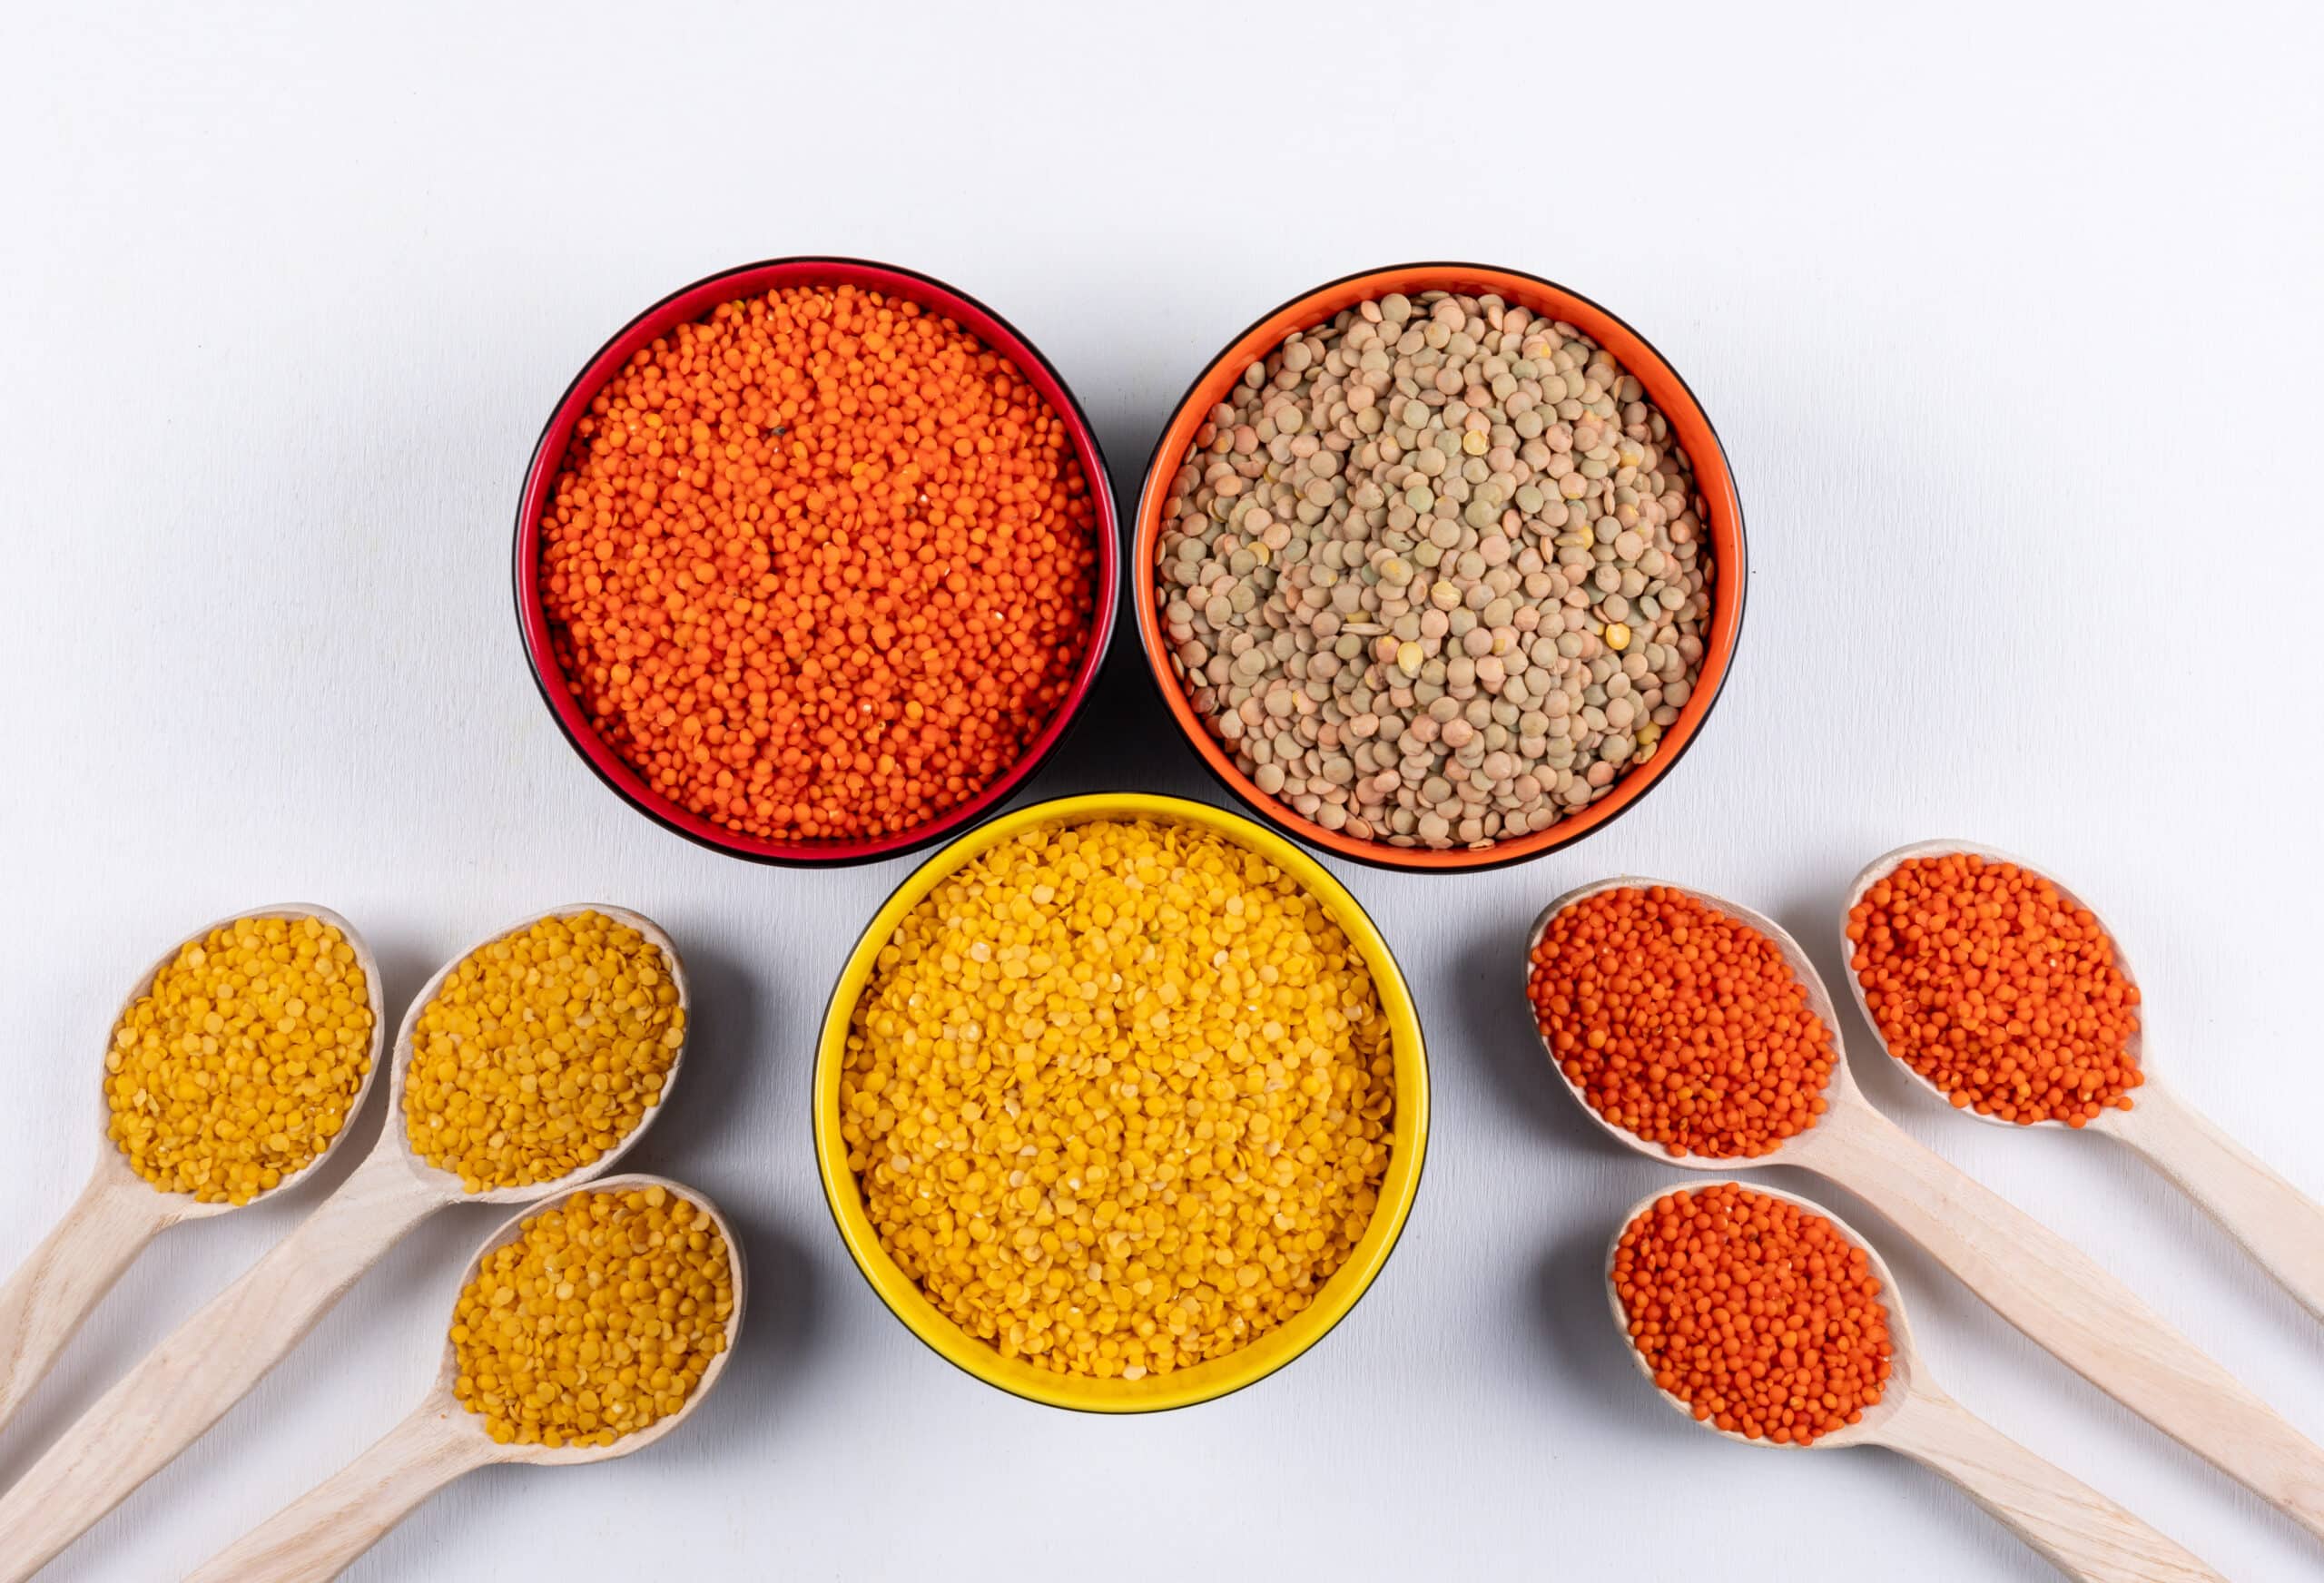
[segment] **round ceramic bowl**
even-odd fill
[[[923,848],[969,826],[1009,798],[1053,754],[1095,683],[1114,625],[1118,602],[1118,523],[1107,465],[1084,412],[1057,371],[1034,346],[991,309],[941,281],[897,266],[837,257],[797,257],[743,265],[685,286],[637,315],[593,356],[561,396],[532,454],[514,527],[513,592],[526,653],[539,693],[566,740],[600,780],[632,807],[663,827],[714,850],[760,862],[800,866],[845,865],[877,860]],[[1097,558],[1089,637],[1063,703],[1014,765],[976,796],[922,825],[875,838],[785,842],[766,840],[726,829],[652,790],[632,766],[600,738],[566,682],[537,592],[539,531],[575,427],[599,389],[639,349],[680,324],[701,318],[723,302],[799,285],[852,285],[919,303],[960,325],[1012,362],[1064,422],[1094,499]]]
[[[842,1239],[872,1289],[904,1324],[939,1355],[981,1381],[1029,1401],[1090,1412],[1130,1413],[1161,1411],[1213,1400],[1255,1382],[1294,1361],[1333,1328],[1367,1290],[1394,1247],[1419,1186],[1428,1132],[1428,1084],[1423,1036],[1412,997],[1389,948],[1359,904],[1321,865],[1282,837],[1227,811],[1175,797],[1106,792],[1036,803],[985,823],[922,862],[866,927],[841,974],[822,1023],[812,1099],[813,1144],[824,1193]],[[841,1077],[849,1027],[879,953],[906,914],[947,877],[990,849],[1032,827],[1128,817],[1191,825],[1215,832],[1264,856],[1317,898],[1364,957],[1390,1019],[1395,1070],[1392,1154],[1371,1225],[1313,1303],[1290,1321],[1226,1358],[1133,1381],[1063,1375],[1003,1356],[939,1311],[884,1249],[866,1212],[840,1129]]]
[[[1395,266],[1347,276],[1285,302],[1242,332],[1206,366],[1182,398],[1147,468],[1129,556],[1135,616],[1151,676],[1167,707],[1214,778],[1261,818],[1315,849],[1356,861],[1393,870],[1442,872],[1486,869],[1522,861],[1582,839],[1637,804],[1686,752],[1708,718],[1728,677],[1742,624],[1748,574],[1742,512],[1724,451],[1709,418],[1684,380],[1639,332],[1597,303],[1546,280],[1508,270],[1464,263],[1433,262]],[[1160,618],[1154,569],[1172,482],[1198,431],[1250,364],[1264,358],[1290,333],[1327,320],[1360,301],[1394,292],[1414,295],[1430,290],[1492,294],[1583,330],[1640,381],[1651,403],[1664,414],[1694,468],[1698,490],[1706,502],[1715,575],[1710,630],[1698,683],[1650,762],[1618,779],[1607,795],[1549,828],[1477,850],[1404,848],[1329,831],[1265,792],[1239,769],[1196,713],[1175,672]]]

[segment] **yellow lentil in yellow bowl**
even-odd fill
[[[826,1196],[849,1252],[883,1302],[929,1347],[974,1377],[1032,1401],[1096,1412],[1142,1412],[1206,1401],[1260,1380],[1304,1352],[1346,1314],[1386,1263],[1415,1197],[1426,1144],[1428,1092],[1422,1030],[1398,965],[1362,908],[1325,870],[1286,840],[1243,817],[1180,798],[1111,792],[1039,803],[982,824],[923,862],[871,921],[848,959],[823,1018],[815,1072],[813,1139]]]

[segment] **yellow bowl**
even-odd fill
[[[1255,1382],[1299,1356],[1334,1326],[1368,1288],[1394,1246],[1417,1191],[1426,1145],[1428,1087],[1423,1035],[1410,992],[1386,943],[1357,902],[1326,870],[1291,841],[1247,819],[1203,803],[1166,796],[1107,792],[1037,803],[984,823],[943,848],[916,870],[872,919],[851,953],[827,1008],[818,1045],[812,1111],[815,1154],[826,1197],[843,1240],[873,1290],[909,1329],[940,1355],[973,1376],[1019,1397],[1049,1405],[1097,1412],[1151,1412],[1212,1400]],[[940,1313],[886,1252],[869,1219],[840,1134],[840,1084],[850,1023],[879,954],[906,914],[946,878],[991,848],[1034,826],[1132,818],[1196,826],[1257,852],[1316,897],[1364,959],[1389,1019],[1394,1066],[1394,1107],[1391,1155],[1373,1221],[1348,1258],[1306,1310],[1233,1354],[1133,1381],[1062,1374],[1005,1357]]]

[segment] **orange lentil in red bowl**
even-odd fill
[[[537,588],[562,679],[599,738],[658,795],[723,829],[770,842],[880,838],[927,823],[977,796],[1017,764],[1068,697],[1093,633],[1099,516],[1067,425],[1017,366],[957,323],[905,299],[853,285],[800,284],[725,302],[645,344],[596,392],[575,428],[541,519]]]

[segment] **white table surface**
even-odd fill
[[[261,900],[322,900],[358,920],[383,959],[392,1011],[459,944],[547,902],[601,898],[645,909],[684,941],[702,1001],[684,1082],[637,1161],[710,1190],[744,1227],[754,1298],[735,1368],[686,1433],[607,1468],[482,1472],[428,1505],[354,1570],[362,1579],[1332,1577],[2034,1579],[2050,1574],[1951,1487],[1883,1452],[1796,1456],[1718,1442],[1651,1401],[1606,1319],[1596,1264],[1617,1209],[1674,1174],[1600,1142],[1541,1067],[1513,981],[1520,931],[1548,896],[1609,871],[1679,878],[1773,911],[1834,970],[1833,909],[1860,861],[1906,839],[1966,833],[2042,857],[2102,900],[2145,976],[2154,1065],[2305,1189],[2324,1193],[2316,642],[2324,126],[2313,7],[1958,6],[1889,24],[1879,8],[1174,5],[1150,21],[1111,8],[579,5],[505,8],[318,7],[298,26],[220,7],[11,7],[0,62],[0,892],[16,914],[0,958],[0,1267],[29,1250],[89,1168],[96,1059],[127,977],[188,925]],[[1092,413],[1127,506],[1171,402],[1217,346],[1276,301],[1353,268],[1431,255],[1508,262],[1572,284],[1631,320],[1689,377],[1730,447],[1752,536],[1750,609],[1738,670],[1706,736],[1653,798],[1604,835],[1518,870],[1448,881],[1343,870],[1414,978],[1430,1032],[1436,1125],[1424,1186],[1400,1250],[1348,1323],[1264,1386],[1189,1412],[1109,1421],[1019,1403],[943,1365],[881,1308],[839,1246],[809,1162],[811,1031],[850,939],[905,866],[807,875],[727,860],[655,830],[602,789],[558,737],[523,667],[506,570],[519,475],[548,407],[603,337],[675,285],[748,259],[821,251],[895,259],[982,296],[1047,350]],[[51,1568],[58,1581],[174,1578],[370,1442],[430,1379],[458,1269],[496,1211],[448,1212],[402,1244],[246,1403]],[[1866,1086],[1915,1135],[2081,1243],[2315,1436],[2324,1437],[2324,1332],[2153,1174],[2099,1139],[1988,1131],[1928,1106],[1859,1053]],[[2026,1342],[1858,1204],[1785,1172],[1870,1228],[1896,1265],[1930,1366],[1962,1401],[2250,1583],[2319,1576],[2324,1549]],[[167,1234],[117,1288],[0,1446],[4,1481],[123,1368],[312,1207],[314,1195]],[[1138,785],[1215,796],[1154,702],[1127,634],[1086,724],[1039,792]]]

